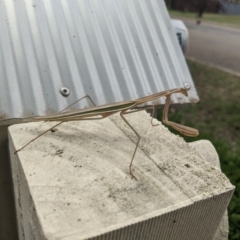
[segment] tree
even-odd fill
[[[201,21],[203,14],[206,10],[211,9],[212,11],[219,12],[219,10],[223,10],[223,8],[220,0],[187,0],[188,4],[192,4],[194,8],[197,12],[197,19],[196,23],[199,24],[201,23]]]
[[[167,6],[173,9],[184,11],[188,11],[197,12],[197,23],[199,24],[201,23],[201,19],[203,15],[204,12],[208,11],[217,13],[221,10],[223,10],[222,1],[223,0],[165,0]],[[240,0],[232,0],[235,1],[240,1]]]
[[[201,23],[201,19],[205,10],[206,10],[208,6],[212,0],[196,0],[194,1],[197,11],[197,24],[200,24]]]

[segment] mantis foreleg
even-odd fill
[[[166,97],[166,101],[163,112],[163,116],[162,120],[166,125],[170,126],[182,134],[183,134],[190,137],[195,137],[199,135],[199,134],[198,130],[193,128],[176,123],[168,120],[168,114],[169,106],[171,102],[171,96],[169,95],[167,96]]]

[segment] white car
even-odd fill
[[[188,46],[189,38],[188,30],[184,23],[181,20],[171,19],[171,22],[176,34],[181,48],[184,54],[186,54]]]

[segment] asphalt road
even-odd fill
[[[195,59],[201,62],[209,64],[237,74],[240,76],[240,29],[231,28],[222,26],[205,23],[204,22],[200,25],[196,25],[195,21],[183,20],[189,31],[189,47],[187,52],[187,56]]]

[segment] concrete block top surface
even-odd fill
[[[17,149],[50,127],[55,123],[32,123],[10,126],[9,131],[9,141],[13,143],[10,147],[10,152],[15,161],[19,161],[19,167],[24,174],[39,219],[44,233],[47,239],[85,239],[153,217],[157,214],[162,214],[191,204],[202,199],[231,190],[234,188],[225,175],[216,167],[206,161],[201,154],[188,144],[180,137],[171,133],[159,122],[158,126],[152,128],[150,116],[144,112],[133,113],[125,116],[140,135],[141,139],[133,163],[133,171],[138,181],[131,178],[129,174],[129,164],[136,144],[137,138],[135,134],[117,114],[101,121],[84,121],[64,123],[53,132],[49,132],[32,143],[16,155],[13,154],[14,149]],[[13,171],[20,171],[18,168]]]

